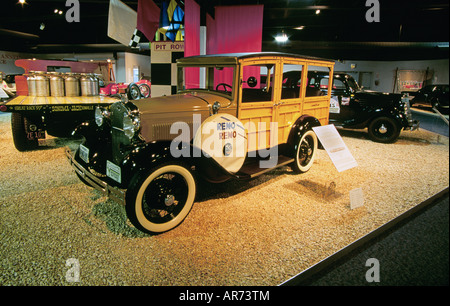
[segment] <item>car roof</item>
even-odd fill
[[[207,62],[213,64],[217,63],[230,64],[236,64],[242,59],[248,58],[269,57],[280,57],[311,60],[319,61],[323,61],[331,63],[334,63],[334,60],[302,55],[296,54],[277,52],[246,52],[244,53],[229,53],[219,54],[201,55],[182,58],[177,60],[177,63],[184,64],[204,63]]]

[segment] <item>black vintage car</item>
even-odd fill
[[[330,105],[330,113],[329,122],[337,126],[353,129],[361,129],[368,128],[368,134],[370,139],[377,142],[386,143],[392,143],[396,141],[402,129],[409,130],[414,130],[418,128],[419,122],[412,120],[408,99],[402,99],[402,94],[391,94],[366,90],[361,89],[352,76],[348,74],[335,72],[334,74]],[[313,88],[319,88],[324,91],[323,87],[328,84],[328,75],[320,72],[310,72],[308,76],[308,87]]]
[[[412,99],[410,101],[410,105],[419,104],[425,104],[430,105],[435,108],[441,111],[446,109],[448,112],[449,106],[449,85],[439,85],[429,85],[425,86],[417,92],[407,92]]]

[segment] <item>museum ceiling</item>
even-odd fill
[[[387,60],[448,58],[449,23],[449,0],[389,0],[367,1],[380,3],[379,17],[381,22],[367,22],[366,13],[375,8],[371,5],[366,6],[366,0],[197,0],[202,9],[202,16],[206,11],[214,18],[214,7],[220,5],[239,5],[260,4],[264,6],[262,51],[278,51],[340,59]],[[6,50],[39,53],[124,51],[126,47],[119,44],[107,36],[109,0],[79,0],[81,23],[69,23],[65,20],[66,0],[26,0],[26,4],[21,4],[16,0],[3,0],[1,4],[0,17],[0,49]],[[277,43],[274,38],[283,31],[290,39],[284,43]],[[136,10],[138,1],[124,1],[127,5]],[[159,6],[163,0],[153,0]],[[62,14],[55,13],[55,9],[61,10]]]

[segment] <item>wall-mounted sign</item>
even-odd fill
[[[152,42],[151,45],[151,50],[154,51],[158,52],[159,51],[184,52],[184,42],[178,42],[165,41],[161,42]]]

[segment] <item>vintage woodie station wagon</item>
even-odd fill
[[[73,132],[84,139],[76,152],[66,152],[77,174],[83,182],[99,190],[113,199],[125,205],[128,217],[135,226],[144,232],[159,233],[171,230],[182,222],[190,211],[195,200],[196,191],[203,180],[219,184],[230,179],[247,180],[278,167],[289,165],[296,173],[307,172],[312,165],[319,142],[311,127],[328,124],[331,90],[307,88],[307,71],[326,71],[332,81],[334,61],[291,54],[264,52],[197,56],[179,59],[177,63],[178,93],[173,95],[130,101],[121,101],[106,107],[97,107],[94,119],[81,125]],[[285,71],[294,71],[299,74],[301,81],[291,85],[282,77]]]

